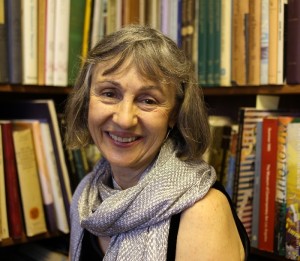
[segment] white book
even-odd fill
[[[232,0],[221,0],[221,45],[220,68],[220,85],[228,87],[231,86],[231,61],[232,39]]]
[[[261,85],[267,85],[268,83],[268,74],[269,54],[269,0],[262,0],[261,2],[262,6],[261,13],[261,64],[260,69],[261,67],[260,73],[261,81]]]
[[[284,80],[284,72],[283,74],[284,66],[284,19],[285,21],[284,14],[284,8],[286,0],[278,0],[278,12],[279,10],[278,17],[278,56],[277,61],[278,59],[277,76],[277,84],[283,84]]]
[[[93,48],[99,40],[101,40],[104,36],[104,24],[105,26],[104,19],[104,1],[102,0],[94,0],[93,13],[93,22],[91,36],[91,47]]]
[[[2,138],[2,134],[1,125],[0,128],[0,208],[1,214],[0,218],[1,222],[0,226],[1,230],[0,233],[0,237],[1,239],[5,239],[9,238],[9,231],[7,215],[6,198],[5,179],[4,174],[3,155]]]
[[[34,85],[38,83],[38,48],[37,44],[38,30],[37,24],[38,14],[38,5],[37,0],[22,0],[21,5],[21,23],[22,29],[21,27],[22,33],[22,55],[23,63],[22,61],[23,71],[23,84],[30,84]]]
[[[53,0],[51,1],[47,1],[46,16],[46,29],[45,27],[46,33],[45,54],[45,84],[48,85],[53,85],[54,79],[54,50],[55,22],[55,8],[56,2],[57,1]]]
[[[44,152],[47,159],[47,169],[49,174],[51,187],[53,195],[54,200],[54,204],[56,219],[57,226],[59,230],[65,233],[69,233],[69,228],[66,211],[63,200],[61,186],[58,174],[57,164],[55,156],[54,151],[53,145],[51,137],[49,124],[46,122],[40,122],[41,129],[41,133],[44,146]]]
[[[69,34],[70,12],[70,0],[65,0],[63,1],[57,1],[55,8],[55,27],[54,32],[55,30],[54,41],[54,73],[53,86],[68,86],[68,65],[69,43]]]

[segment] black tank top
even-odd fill
[[[85,261],[87,260],[92,261],[96,261],[103,260],[103,254],[99,246],[97,236],[93,235],[85,229],[83,238],[80,257],[80,261]],[[245,260],[247,260],[250,252],[250,242],[248,236],[244,227],[237,215],[230,198],[226,191],[220,182],[216,181],[212,187],[220,191],[225,195],[229,202],[234,219],[242,242],[244,247],[245,253]],[[172,216],[170,222],[170,227],[168,239],[167,261],[174,261],[176,253],[176,245],[181,213]]]

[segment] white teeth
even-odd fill
[[[109,134],[112,139],[118,142],[122,142],[127,143],[135,141],[137,138],[138,137],[128,137],[124,138],[116,136],[117,135]]]

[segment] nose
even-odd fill
[[[128,129],[136,125],[138,121],[137,114],[137,108],[133,101],[125,100],[125,99],[121,101],[116,105],[116,109],[113,115],[113,122],[120,126],[123,129]]]

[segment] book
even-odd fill
[[[249,107],[241,107],[239,110],[238,120],[239,132],[237,143],[236,161],[234,182],[233,191],[233,196],[232,198],[237,210],[238,215],[248,234],[251,239],[252,212],[253,208],[253,198],[254,180],[255,170],[254,166],[255,162],[255,144],[256,146],[255,131],[257,122],[261,121],[265,117],[277,112],[270,110],[261,110]]]
[[[46,15],[47,1],[42,0],[38,0],[38,35],[37,39],[38,43],[37,42],[38,54],[38,85],[45,85],[45,58],[46,38],[46,29],[45,31],[46,25]]]
[[[70,12],[73,15],[70,15],[70,19],[69,23],[70,27],[69,32],[69,43],[68,66],[68,85],[73,85],[78,73],[81,66],[81,55],[83,35],[84,16],[81,14],[84,9],[85,5],[85,0],[79,0],[77,1],[71,1]],[[97,20],[96,18],[100,18],[100,13],[97,12],[99,8],[94,7],[94,14],[98,13],[97,17],[93,18],[93,21],[97,21],[97,24],[100,24],[101,20]],[[95,4],[101,1],[98,0],[94,2]],[[93,33],[96,34],[96,32]],[[93,28],[94,30],[94,25]]]
[[[30,237],[47,232],[45,215],[44,212],[42,195],[37,166],[37,162],[36,155],[32,133],[31,128],[23,125],[19,125],[16,121],[13,124],[13,139],[16,158],[18,177],[19,182],[22,205],[25,227],[26,235]]]
[[[265,117],[262,122],[261,159],[261,167],[260,190],[260,200],[259,223],[259,229],[258,248],[269,252],[273,252],[274,246],[274,235],[275,217],[274,215],[275,211],[276,178],[277,160],[277,148],[278,126],[278,119],[275,117]]]
[[[182,13],[183,16],[181,32],[182,32],[182,48],[184,51],[186,55],[193,63],[195,66],[194,53],[194,47],[195,27],[195,0],[183,0],[183,4]]]
[[[232,82],[237,85],[247,85],[247,71],[248,55],[247,51],[248,35],[248,31],[249,27],[248,26],[249,4],[249,0],[243,1],[233,1],[233,20],[232,35],[233,39],[232,48]]]
[[[55,10],[55,19],[54,40],[55,38],[54,45],[54,51],[53,84],[55,86],[68,86],[68,65],[69,43],[69,34],[70,12],[70,0],[65,0],[63,1],[56,1]]]
[[[110,0],[108,1],[107,2],[107,11],[106,30],[106,34],[109,34],[114,32],[117,28],[117,19],[119,19],[121,24],[122,24],[123,14],[122,16],[123,11],[121,12],[120,17],[117,17],[117,8],[119,7],[118,4],[122,5],[121,6],[122,11],[123,9],[123,3],[118,3],[118,1],[116,0]]]
[[[207,77],[208,71],[207,73],[208,45],[208,39],[207,41],[208,35],[208,4],[206,0],[199,0],[199,7],[198,22],[199,24],[197,28],[198,28],[198,35],[197,33],[198,39],[198,80],[201,86],[203,86],[207,85]]]
[[[260,71],[261,49],[260,41],[261,37],[261,1],[255,0],[253,0],[249,2],[249,54],[248,77],[248,84],[251,85],[259,85],[260,83]]]
[[[285,9],[286,1],[288,0],[279,0],[278,3],[278,40],[277,57],[277,61],[278,65],[277,68],[277,84],[283,84],[285,80],[285,76],[284,72],[285,62],[284,52],[285,44],[284,36],[285,32],[284,33],[285,27],[285,18],[286,14]]]
[[[55,158],[54,143],[55,143],[51,136],[50,127],[47,121],[41,121],[40,125],[41,127],[41,134],[44,146],[43,145],[45,155],[48,160],[47,163],[47,170],[48,170],[52,193],[53,193],[55,213],[57,228],[64,233],[69,233],[69,229],[67,213],[68,213],[64,203],[63,194],[58,171],[58,166],[56,156]]]
[[[105,22],[104,17],[105,19],[104,12],[104,1],[102,0],[94,0],[93,12],[91,38],[91,48],[93,48],[99,40],[100,40],[104,37],[105,31]],[[116,14],[117,18],[119,15],[120,14]],[[74,0],[70,3],[73,4]],[[80,11],[84,9],[82,8],[81,8]],[[79,19],[75,19],[73,20],[77,20]],[[83,1],[82,1],[83,3],[85,2]]]
[[[45,42],[46,40],[45,47],[45,67],[44,65],[45,71],[45,84],[48,85],[53,85],[54,81],[54,52],[55,30],[55,7],[56,1],[52,0],[54,1],[46,1],[47,4],[46,9],[46,28],[45,26],[46,37]]]
[[[59,182],[62,192],[65,207],[65,211],[68,217],[71,195],[72,197],[70,182],[66,165],[63,148],[62,141],[60,133],[56,110],[53,100],[27,100],[25,101],[16,101],[4,102],[0,103],[0,118],[7,119],[30,119],[47,120],[49,125],[50,129],[51,138],[53,142],[53,147],[56,161],[58,166]]]
[[[300,191],[299,187],[300,173],[299,167],[300,149],[300,124],[299,118],[293,122],[289,123],[287,127],[287,166],[288,170],[287,177],[286,194],[287,192],[286,199],[287,206],[286,215],[286,258],[293,260],[299,260],[300,256],[300,241],[299,237],[300,229],[300,220],[299,222],[300,211],[299,207],[300,203]]]
[[[295,84],[300,83],[300,77],[299,73],[300,67],[300,40],[298,32],[300,27],[300,2],[296,0],[288,0],[287,23],[287,42],[286,72],[286,80],[287,84]]]
[[[227,161],[226,176],[224,180],[224,186],[226,191],[232,200],[233,194],[234,178],[235,174],[236,156],[237,143],[238,133],[238,125],[234,123],[231,127],[230,147],[229,150]]]
[[[253,198],[253,204],[251,232],[251,246],[257,248],[258,248],[259,226],[260,205],[260,201],[261,179],[261,164],[262,142],[262,121],[258,121],[256,125],[255,134],[256,141],[255,150],[255,161],[254,170],[255,172],[254,177]]]
[[[1,60],[0,67],[0,83],[7,83],[8,81],[8,66],[7,47],[7,23],[5,17],[5,4],[4,0],[1,0],[0,3],[0,62]]]
[[[83,35],[82,46],[81,55],[83,59],[85,59],[89,50],[90,46],[90,34],[91,26],[92,8],[92,0],[87,0],[85,1],[84,16]]]
[[[277,217],[275,220],[274,231],[275,235],[274,242],[274,252],[281,256],[285,256],[286,226],[286,211],[287,207],[286,202],[286,178],[288,173],[287,158],[287,130],[288,124],[294,120],[294,116],[279,116],[278,119],[278,136],[277,140],[278,144],[277,157],[277,166],[276,183],[275,206],[275,216]]]
[[[123,0],[122,3],[123,16],[122,17],[122,25],[125,26],[131,24],[135,24],[139,23],[139,0]]]
[[[7,45],[8,67],[8,79],[9,83],[14,84],[22,84],[22,43],[21,36],[22,38],[21,31],[21,0],[5,0],[5,8],[6,12],[5,15],[7,26]],[[3,39],[5,38],[0,38]]]
[[[22,61],[23,69],[22,67],[23,74],[23,78],[22,83],[26,85],[34,85],[38,83],[38,56],[37,41],[38,33],[37,26],[38,8],[38,4],[37,0],[21,0],[21,19],[22,41]]]
[[[47,225],[47,229],[49,232],[53,232],[57,231],[57,227],[55,213],[53,194],[51,186],[50,177],[47,166],[47,160],[45,153],[45,145],[43,142],[41,130],[40,121],[38,120],[14,120],[13,122],[20,127],[27,128],[31,129],[32,133],[34,146],[36,157],[37,163],[37,167],[42,196],[45,215]]]
[[[220,47],[221,45],[220,56],[220,86],[227,86],[225,87],[231,86],[231,69],[232,71],[231,64],[232,42],[232,10],[233,0],[221,0],[221,29],[220,27],[221,35],[221,42]]]
[[[207,66],[207,77],[206,75],[207,82],[206,86],[214,86],[214,71],[215,51],[214,45],[215,35],[215,0],[207,2],[207,13],[208,11],[207,18],[207,28],[208,26],[207,33],[207,62],[206,60]]]
[[[6,196],[5,180],[4,167],[4,157],[3,153],[2,134],[2,130],[0,125],[0,216],[0,223],[1,221],[0,228],[0,238],[1,240],[9,238],[9,234],[8,219],[7,215]]]
[[[269,0],[262,0],[261,3],[261,39],[260,43],[261,47],[260,70],[260,85],[264,85],[268,84],[268,74],[269,68],[268,70],[269,62]]]
[[[278,63],[278,13],[279,15],[278,9],[278,5],[279,1],[277,0],[269,0],[269,50],[268,48],[269,53],[269,57],[268,76],[268,84],[277,84],[277,77],[278,69],[277,71]]]
[[[13,127],[11,121],[1,121],[2,137],[3,152],[5,180],[6,197],[7,211],[8,222],[9,228],[9,233],[10,237],[14,239],[18,239],[22,237],[23,233],[23,217],[21,207],[21,200],[19,188],[19,183],[17,169],[15,153],[13,139]]]

